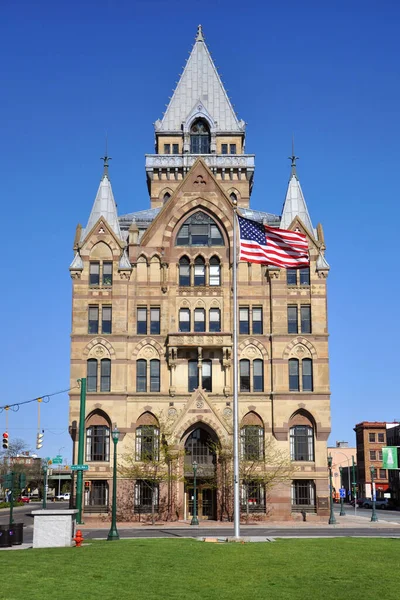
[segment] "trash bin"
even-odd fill
[[[11,538],[9,534],[9,529],[10,529],[9,525],[0,525],[0,548],[3,548],[11,546]]]
[[[21,545],[23,542],[23,523],[13,523],[9,528],[9,533],[10,537],[11,545]]]

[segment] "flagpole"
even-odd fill
[[[234,471],[233,475],[234,493],[234,538],[240,538],[240,508],[239,485],[239,430],[238,407],[238,338],[237,323],[238,319],[237,292],[237,202],[235,199],[233,202],[233,293],[233,434],[234,438],[233,449],[233,455]]]

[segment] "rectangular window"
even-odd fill
[[[242,334],[249,334],[249,308],[240,308],[239,311],[239,333]]]
[[[382,450],[378,450],[378,460],[382,461],[383,459],[383,452]]]
[[[190,360],[188,363],[188,391],[191,392],[198,388],[198,364],[197,360]]]
[[[263,458],[264,450],[264,430],[261,426],[248,425],[241,428],[241,452],[243,460],[250,461],[258,461]]]
[[[374,450],[370,450],[370,460],[374,461],[377,460],[376,453],[376,451]]]
[[[170,150],[171,148],[170,144],[164,144],[164,154],[170,154]]]
[[[252,312],[252,328],[253,334],[263,334],[263,326],[262,311],[262,307],[253,307]]]
[[[301,309],[301,333],[305,333],[307,334],[311,333],[311,306],[309,305],[302,305],[300,311]]]
[[[370,442],[374,443],[376,440],[376,434],[374,433],[369,433],[369,442]]]
[[[87,362],[87,392],[97,392],[97,374],[98,364],[96,359],[89,359]]]
[[[101,359],[101,373],[100,392],[110,392],[111,386],[111,359]]]
[[[88,315],[88,333],[91,334],[97,334],[98,332],[99,320],[99,307],[97,306],[89,306]]]
[[[310,480],[294,480],[292,484],[291,491],[291,496],[292,510],[307,510],[311,512],[315,512],[315,485],[314,481]]]
[[[177,237],[177,245],[184,246],[189,245],[189,226],[187,225],[182,225],[182,226]],[[187,276],[189,276],[189,263],[187,266]],[[188,284],[184,284],[180,283],[180,285],[190,285],[190,282],[186,283]],[[180,268],[180,272],[181,272],[182,266],[181,264]]]
[[[190,332],[190,310],[188,309],[180,309],[179,314],[179,331],[182,332]]]
[[[172,147],[172,153],[175,154],[179,154],[179,144],[173,144]]]
[[[240,391],[243,392],[250,392],[250,361],[245,359],[244,359],[240,361]]]
[[[298,332],[298,310],[297,305],[290,305],[287,307],[288,329],[288,333],[291,334],[297,334]]]
[[[136,364],[136,392],[147,392],[147,360],[139,359]]]
[[[110,306],[102,306],[102,333],[105,334],[111,334],[112,332],[112,307]]]
[[[379,478],[382,479],[386,479],[386,469],[379,469]]]
[[[220,309],[218,308],[212,308],[210,309],[209,318],[209,331],[212,332],[220,332],[221,330],[221,316]]]
[[[197,332],[205,332],[205,310],[203,309],[195,309],[194,316],[194,331]]]
[[[109,461],[109,446],[110,432],[108,427],[101,425],[89,427],[86,431],[86,461]]]
[[[137,309],[137,334],[140,335],[146,335],[147,333],[147,308],[145,307],[141,307]]]
[[[297,284],[297,270],[295,269],[288,269],[286,270],[287,276],[287,285],[294,286],[298,285]]]
[[[208,246],[208,238],[209,230],[208,225],[198,224],[192,224],[191,227],[192,246]]]
[[[160,361],[158,360],[151,360],[150,363],[150,392],[159,392],[160,390]]]
[[[223,154],[227,154],[228,152],[228,144],[221,144],[221,153]]]
[[[230,154],[236,154],[236,144],[230,144]]]
[[[310,270],[308,266],[307,268],[305,268],[299,269],[300,275],[300,285],[305,285],[309,286],[310,284]]]
[[[112,284],[112,271],[113,263],[111,262],[103,262],[103,285],[106,286],[111,286]]]
[[[100,284],[100,263],[98,262],[90,262],[89,269],[89,285],[91,286],[95,286]]]
[[[152,507],[154,504],[154,511],[157,512],[159,503],[159,485],[151,481],[143,480],[135,482],[134,513],[151,513],[153,509]]]
[[[212,364],[211,360],[203,360],[202,365],[202,387],[205,391],[210,392],[212,392]]]
[[[379,443],[383,443],[385,442],[384,433],[378,433],[378,441]]]
[[[263,371],[263,361],[261,360],[254,360],[253,363],[253,392],[263,392],[264,390]]]
[[[265,508],[265,490],[264,485],[256,481],[243,481],[242,490],[242,496],[241,500],[242,510],[247,513],[248,512],[264,512]]]
[[[160,309],[158,308],[151,308],[150,311],[150,333],[154,335],[159,335],[160,333]]]

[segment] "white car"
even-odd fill
[[[67,501],[71,500],[70,499],[70,493],[65,493],[56,496],[56,499],[62,501],[62,500]]]

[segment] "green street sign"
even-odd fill
[[[89,470],[89,465],[71,465],[71,470],[81,470],[85,471]]]
[[[62,457],[58,458],[60,457],[56,457],[52,459],[52,463],[55,464],[62,464]]]

